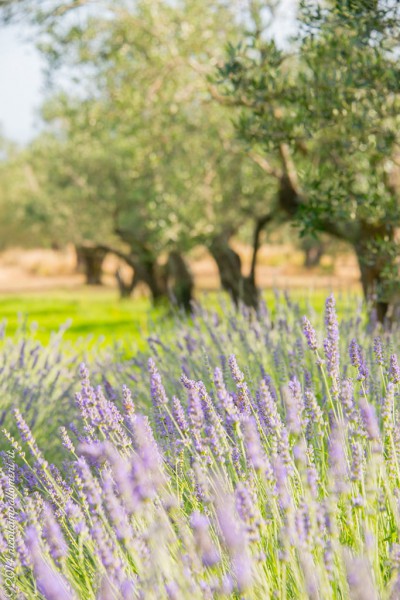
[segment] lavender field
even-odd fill
[[[273,314],[262,304],[257,313],[244,307],[239,313],[229,303],[213,311],[197,306],[191,319],[177,314],[174,326],[163,332],[159,324],[148,340],[148,350],[132,357],[117,347],[98,352],[72,349],[56,334],[47,347],[33,341],[29,334],[3,339],[0,354],[0,387],[3,405],[1,446],[0,499],[1,598],[62,600],[161,599],[315,599],[394,600],[400,597],[400,435],[398,406],[400,376],[398,330],[387,331],[362,309],[336,310],[334,296],[327,297],[324,316],[309,310],[307,315],[288,297],[279,294]]]

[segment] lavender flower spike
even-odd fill
[[[392,383],[396,384],[400,383],[400,367],[398,363],[398,359],[396,354],[392,354],[390,357],[389,379]]]
[[[66,556],[68,551],[68,547],[64,538],[61,528],[54,515],[49,505],[46,505],[44,513],[44,524],[43,528],[45,537],[48,543],[50,549],[50,553],[53,559],[57,562]]]
[[[209,522],[206,516],[197,511],[192,514],[190,521],[194,534],[195,541],[197,549],[201,556],[202,561],[205,566],[210,567],[216,564],[219,560],[219,554],[212,541],[209,532]]]
[[[335,301],[333,295],[330,295],[326,301],[325,310],[325,323],[327,332],[327,336],[324,341],[324,348],[328,373],[332,377],[333,383],[332,389],[333,393],[337,395],[339,391],[338,382],[340,374],[339,369],[339,329],[335,306]]]
[[[373,346],[376,364],[383,366],[384,364],[383,348],[381,338],[379,337],[375,337]]]
[[[219,497],[217,501],[217,515],[218,521],[226,547],[231,558],[234,577],[238,591],[241,593],[251,586],[252,580],[251,563],[248,548],[247,537],[243,528],[234,511],[234,505],[232,497],[227,495],[223,498]]]
[[[303,332],[306,338],[308,346],[314,352],[318,351],[317,350],[317,339],[315,330],[312,326],[308,318],[304,316],[303,319]]]
[[[34,526],[29,526],[26,532],[26,544],[30,553],[33,565],[38,589],[43,596],[48,600],[75,600],[75,596],[68,588],[67,583],[61,575],[53,570],[45,560],[41,554],[37,532]]]

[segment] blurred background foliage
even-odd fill
[[[100,283],[104,258],[111,253],[123,260],[130,270],[116,273],[121,296],[129,296],[139,283],[146,285],[155,304],[170,298],[189,311],[194,284],[186,256],[200,245],[207,249],[217,265],[222,287],[238,302],[257,307],[257,255],[265,232],[281,231],[282,238],[298,238],[311,266],[338,241],[347,243],[357,256],[365,298],[373,303],[382,321],[398,302],[398,229],[400,221],[399,187],[400,75],[399,68],[400,6],[396,0],[341,0],[318,2],[304,0],[287,5],[297,19],[296,35],[286,39],[273,34],[279,0],[192,0],[59,1],[3,0],[0,4],[4,22],[29,22],[48,69],[49,87],[42,109],[43,129],[27,147],[19,148],[2,139],[0,171],[0,246],[61,247],[73,243],[89,283]],[[250,267],[246,274],[233,239],[252,244]]]

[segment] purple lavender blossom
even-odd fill
[[[173,435],[174,427],[166,408],[168,407],[169,403],[167,396],[154,360],[151,357],[148,362],[148,368],[150,375],[150,381],[151,395],[153,403],[158,434],[162,440],[171,435]]]
[[[15,515],[15,566],[17,594],[61,600],[80,596],[104,598],[190,597],[197,598],[301,595],[320,600],[331,592],[361,600],[384,596],[396,600],[400,586],[400,551],[390,551],[400,500],[398,485],[398,458],[400,454],[400,430],[396,388],[400,375],[396,353],[400,344],[390,330],[373,342],[362,318],[343,320],[340,331],[343,343],[355,336],[349,347],[353,369],[339,353],[339,332],[333,297],[326,300],[324,348],[336,416],[326,398],[325,372],[319,369],[318,342],[321,331],[314,332],[308,319],[302,320],[306,339],[318,363],[305,356],[298,340],[298,309],[282,301],[274,325],[248,310],[234,311],[226,304],[226,316],[215,323],[206,309],[195,308],[194,325],[179,317],[179,330],[164,343],[153,340],[163,371],[164,386],[154,361],[149,364],[153,411],[146,406],[148,352],[131,359],[107,353],[110,372],[97,355],[92,379],[101,378],[103,389],[91,384],[87,366],[81,365],[81,388],[76,400],[81,414],[68,413],[77,408],[72,401],[75,359],[70,368],[57,364],[61,354],[55,343],[44,357],[26,342],[22,368],[18,365],[21,341],[9,361],[0,347],[0,380],[6,398],[12,388],[19,434],[5,433],[7,442],[0,471],[0,550],[8,553],[7,516],[12,509]],[[52,396],[52,382],[70,381],[60,405],[72,427],[60,428],[60,453],[51,465],[52,441],[44,454],[34,436],[37,431],[43,441],[41,406],[35,399],[46,396],[50,416],[58,395]],[[147,416],[138,413],[127,386],[119,394],[116,382],[135,380],[135,395]],[[229,352],[248,357],[248,365],[241,370],[233,354],[227,359]],[[36,379],[29,383],[28,370],[39,354]],[[14,452],[15,473],[7,473],[7,452]],[[235,392],[229,392],[223,379],[231,371]],[[32,456],[18,445],[22,437]],[[345,547],[351,547],[360,557],[346,554]],[[182,363],[186,371],[179,382],[178,375]],[[190,340],[191,359],[184,341]],[[11,479],[15,479],[16,493],[12,493]],[[54,422],[59,425],[59,415],[54,412]],[[369,378],[367,364],[373,361]]]
[[[352,481],[361,481],[363,473],[363,459],[364,459],[362,446],[359,441],[351,440],[350,444],[351,454],[351,477]]]
[[[264,379],[260,383],[260,384],[257,396],[258,411],[262,421],[264,423],[267,433],[270,434],[278,433],[282,427],[282,421],[278,411],[278,407],[276,399],[272,394],[270,388],[267,384]]]
[[[348,473],[347,462],[343,437],[342,432],[335,428],[332,432],[329,441],[329,461],[335,485],[335,490],[338,494],[347,490],[347,479]]]
[[[45,560],[40,550],[38,535],[36,530],[33,526],[29,526],[26,531],[26,535],[25,542],[30,554],[34,569],[37,587],[41,594],[48,600],[74,600],[75,596],[70,589],[61,574],[53,570]]]
[[[369,403],[363,398],[360,402],[360,409],[362,420],[368,436],[371,441],[379,441],[380,437],[379,425],[377,420],[376,413],[374,406]]]
[[[389,382],[387,386],[386,393],[382,403],[382,420],[386,431],[389,431],[393,429],[394,420],[393,417],[394,410],[395,390],[395,385],[393,382]]]
[[[289,435],[287,427],[283,427],[280,433],[280,438],[279,436],[277,447],[279,456],[282,460],[286,470],[288,474],[293,474],[293,460],[292,455],[290,450]]]
[[[243,528],[240,527],[240,522],[237,518],[234,508],[233,498],[225,494],[218,497],[216,507],[216,512],[219,526],[221,530],[222,536],[228,550],[231,555],[240,554],[246,550],[246,540]]]
[[[198,460],[193,461],[193,476],[194,486],[196,497],[201,504],[208,504],[211,498],[210,491],[210,483],[207,474],[206,465]]]
[[[231,558],[234,577],[238,591],[242,593],[252,585],[252,573],[251,564],[246,536],[244,531],[235,515],[234,505],[232,497],[226,495],[222,497],[219,495],[216,505],[216,512],[219,525],[225,545]]]
[[[189,429],[184,409],[178,397],[173,396],[172,400],[173,406],[173,414],[174,418],[182,433],[187,433]]]
[[[92,474],[86,460],[82,458],[78,458],[75,465],[76,472],[82,482],[86,498],[90,506],[94,509],[96,509],[100,507],[102,503],[101,490],[98,482]]]
[[[218,563],[220,559],[219,554],[211,538],[209,531],[209,522],[206,516],[197,511],[196,510],[191,516],[190,521],[193,531],[196,547],[201,557],[203,564],[207,567],[211,567]]]
[[[132,398],[132,394],[129,388],[125,385],[123,385],[122,388],[122,401],[125,412],[127,414],[131,416],[134,414],[135,410],[135,406]]]
[[[67,557],[68,547],[59,524],[55,518],[51,507],[47,504],[45,507],[44,514],[43,535],[47,542],[52,558],[57,562],[61,559]]]
[[[296,377],[292,377],[288,385],[287,392],[284,387],[284,397],[287,413],[287,422],[289,431],[296,434],[300,433],[303,422],[304,402],[300,383]]]
[[[108,575],[115,581],[122,581],[123,577],[123,565],[117,547],[112,539],[107,533],[104,527],[98,518],[95,518],[91,530],[91,535],[96,545],[96,551]]]
[[[128,543],[133,537],[131,526],[128,514],[118,496],[117,497],[115,486],[111,474],[106,472],[103,477],[102,488],[102,492],[104,500],[104,504],[110,517],[111,522],[113,525],[117,539]]]
[[[225,463],[225,452],[224,441],[226,441],[226,436],[224,431],[222,427],[219,423],[215,426],[210,423],[205,426],[205,432],[207,437],[207,441],[214,456],[219,464],[221,465]]]
[[[314,393],[310,387],[306,386],[304,393],[304,411],[307,419],[306,436],[307,439],[310,439],[312,434],[313,428],[316,426],[322,428],[324,424],[324,418],[322,409],[318,403]]]
[[[131,579],[125,579],[122,583],[120,587],[122,598],[130,598],[134,597],[136,588],[135,582]]]
[[[373,345],[375,357],[376,364],[383,366],[384,364],[384,358],[382,342],[380,337],[376,337],[375,336]]]
[[[344,410],[344,414],[348,421],[355,422],[356,418],[356,414],[354,398],[354,388],[352,380],[348,378],[343,379],[341,386],[340,397],[341,404]]]
[[[194,387],[188,390],[188,418],[190,425],[190,432],[194,447],[197,453],[204,455],[206,451],[203,438],[203,434],[205,422],[204,414],[202,404],[198,390]]]
[[[371,575],[371,570],[366,558],[358,557],[353,557],[347,553],[345,555],[345,562],[347,574],[347,580],[349,587],[351,600],[378,600],[378,596]]]
[[[367,365],[363,357],[361,349],[356,340],[352,339],[350,343],[349,349],[349,353],[351,361],[352,366],[356,367],[358,370],[358,375],[357,379],[360,381],[367,379],[369,373]]]
[[[80,505],[76,503],[70,498],[66,502],[64,508],[65,514],[69,521],[75,534],[78,536],[81,535],[85,536],[88,532],[84,514]]]
[[[336,396],[338,393],[338,382],[340,374],[339,367],[339,329],[335,306],[335,300],[333,295],[330,295],[326,301],[325,308],[325,324],[327,332],[327,336],[324,341],[324,349],[328,373],[332,379],[332,391]]]
[[[65,427],[60,427],[60,432],[62,440],[63,446],[72,453],[75,454],[75,448],[71,440]]]
[[[155,497],[159,488],[164,482],[165,478],[162,469],[163,462],[161,454],[152,434],[151,430],[145,417],[138,416],[135,421],[135,430],[134,432],[137,454],[132,456],[131,461],[131,471],[130,478],[132,482],[132,490],[131,495],[135,501],[142,503]]]
[[[312,495],[315,500],[318,496],[318,491],[319,477],[317,469],[314,463],[308,459],[307,472],[307,481]]]
[[[41,453],[38,447],[30,429],[26,422],[23,418],[19,410],[14,408],[14,415],[17,426],[20,432],[21,437],[24,442],[27,443],[30,448],[33,455],[37,457],[41,456]]]
[[[291,500],[288,489],[288,485],[287,476],[288,474],[286,466],[284,462],[280,456],[277,456],[273,464],[273,469],[276,482],[276,490],[280,507],[283,511],[287,511],[291,504]]]
[[[239,368],[236,357],[232,354],[230,356],[228,361],[232,377],[235,382],[238,392],[235,403],[239,410],[243,414],[250,414],[251,410],[250,408],[251,400],[248,388],[245,381],[244,375]]]
[[[316,352],[318,347],[317,343],[317,339],[315,330],[312,326],[308,318],[304,316],[303,319],[303,332],[306,338],[307,343],[310,349],[314,352]]]
[[[244,440],[247,457],[250,465],[257,471],[265,470],[266,466],[266,456],[261,444],[256,422],[254,417],[249,417],[242,421],[243,426]]]
[[[242,520],[246,525],[246,530],[249,537],[249,541],[252,542],[258,541],[260,537],[259,533],[259,529],[261,522],[259,518],[259,512],[256,506],[256,495],[254,490],[249,489],[249,487],[240,482],[239,482],[235,490],[235,506],[238,514]]]
[[[181,596],[181,591],[179,588],[178,584],[173,580],[170,581],[165,583],[165,589],[167,596],[168,600],[180,600]]]
[[[230,395],[225,386],[221,370],[217,367],[214,372],[214,382],[217,392],[217,397],[222,408],[226,414],[226,422],[228,433],[233,437],[233,431],[235,424],[239,422],[239,413],[231,395]]]
[[[26,544],[25,540],[20,531],[17,530],[15,533],[15,544],[21,566],[29,569],[33,569],[33,566],[30,553]],[[5,548],[3,551],[6,552]]]
[[[204,424],[204,415],[203,408],[198,390],[194,387],[189,390],[188,397],[188,415],[191,427],[195,431],[196,431],[199,435],[201,431]]]
[[[397,355],[393,353],[390,357],[389,378],[389,379],[393,384],[397,384],[400,383],[400,367],[398,363]]]
[[[360,362],[360,349],[356,339],[353,338],[350,343],[349,348],[349,354],[352,366],[359,368]]]

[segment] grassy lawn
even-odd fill
[[[168,310],[164,307],[154,308],[146,297],[120,301],[115,290],[86,288],[82,290],[64,290],[16,295],[8,295],[0,296],[0,320],[6,320],[8,336],[12,334],[19,328],[26,326],[36,330],[35,337],[44,342],[48,340],[51,333],[68,323],[65,339],[75,342],[90,337],[93,343],[110,343],[117,340],[132,346],[142,347],[150,322],[163,319],[167,328],[169,323]],[[302,311],[307,312],[310,306],[318,313],[322,312],[325,299],[331,291],[327,289],[311,290],[292,290],[289,297],[300,304]],[[352,306],[354,311],[354,302],[360,300],[360,294],[356,291],[336,293],[339,312],[345,313]],[[263,293],[270,309],[274,312],[276,299],[274,294],[270,289]],[[201,294],[200,299],[210,306],[217,305],[217,294]]]
[[[68,340],[75,341],[86,339],[90,336],[93,342],[107,343],[117,340],[140,344],[141,339],[146,333],[149,319],[154,319],[166,313],[165,309],[160,308],[154,309],[146,298],[120,301],[115,291],[106,289],[97,290],[87,289],[80,291],[65,290],[22,295],[4,296],[0,297],[0,319],[7,321],[7,332],[10,336],[19,328],[27,326],[34,329],[36,337],[43,342],[48,340],[51,333],[68,324],[64,337]]]

